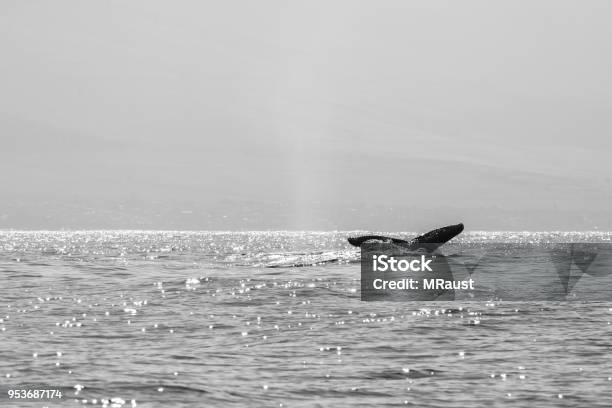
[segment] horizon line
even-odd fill
[[[372,230],[359,229],[351,230],[256,230],[192,230],[170,229],[71,229],[4,229],[0,228],[0,233],[80,233],[103,232],[143,233],[246,233],[272,233],[276,232],[289,233],[345,233],[362,232],[366,233],[371,232],[388,232],[402,234],[418,234],[418,231],[406,231]],[[486,230],[483,229],[479,230],[474,230],[464,231],[463,234],[478,233],[606,233],[610,234],[612,231],[600,230]]]

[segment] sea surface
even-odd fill
[[[612,407],[612,302],[510,301],[499,299],[438,302],[364,302],[360,300],[360,251],[347,243],[345,238],[358,232],[184,232],[128,231],[40,232],[0,231],[0,407],[353,407],[380,406],[445,407]],[[471,232],[453,241],[458,246],[493,240],[510,243],[569,242],[610,242],[611,233],[539,233]],[[9,389],[60,389],[62,399],[20,400],[7,398]],[[415,233],[394,233],[401,238]]]

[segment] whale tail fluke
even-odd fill
[[[375,242],[392,243],[412,249],[418,249],[423,248],[432,251],[461,233],[464,229],[464,225],[460,223],[458,224],[452,225],[432,230],[409,241],[397,238],[389,237],[378,235],[368,235],[356,237],[349,237],[348,241],[351,245],[359,247],[366,242]]]
[[[348,237],[348,241],[351,245],[359,247],[366,242],[378,242],[389,243],[402,244],[406,244],[409,242],[402,239],[389,237],[378,235],[365,235],[367,236],[352,237]]]
[[[433,230],[428,232],[413,239],[410,243],[413,244],[443,244],[447,242],[453,238],[461,233],[464,229],[464,225],[460,222],[459,224],[451,225]]]

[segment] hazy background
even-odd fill
[[[108,2],[3,0],[0,4],[0,228],[43,229],[80,228],[211,229],[335,229],[420,230],[451,222],[465,221],[467,229],[612,229],[612,140],[612,4],[607,1],[524,1],[492,2],[390,1],[252,2],[152,1]]]

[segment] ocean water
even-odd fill
[[[360,302],[360,253],[345,242],[349,232],[151,232],[143,231],[5,232],[0,235],[0,407],[132,407],[324,407],[349,406],[478,407],[504,406],[517,407],[612,407],[612,302],[506,301],[498,299],[443,302]],[[611,233],[475,233],[462,234],[455,246],[493,240],[504,242],[608,242]],[[8,389],[61,389],[62,399],[26,400],[8,399]]]

